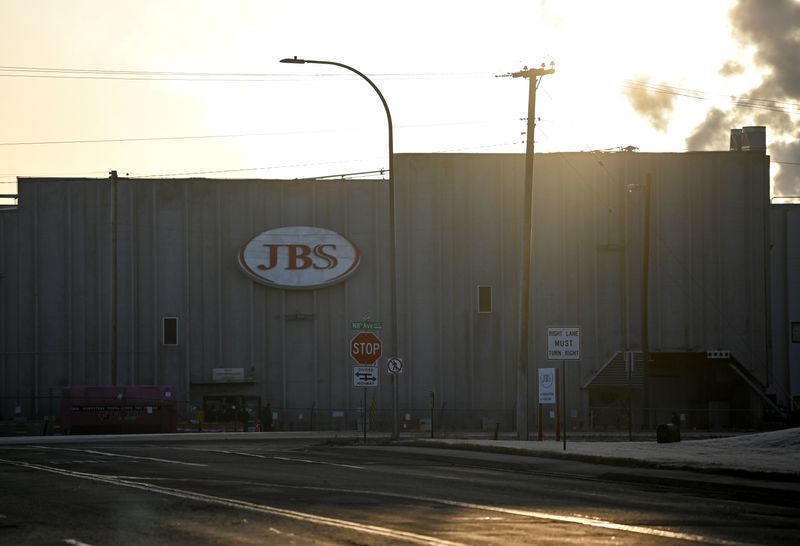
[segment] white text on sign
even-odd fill
[[[373,342],[354,342],[352,346],[352,355],[365,355],[370,356],[380,354],[381,350],[381,344]]]

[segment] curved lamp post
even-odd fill
[[[354,68],[339,62],[321,60],[301,59],[296,57],[290,58],[284,58],[279,62],[294,64],[318,64],[338,66],[356,74],[366,81],[378,95],[383,105],[387,117],[388,129],[388,157],[389,165],[388,172],[389,194],[389,224],[390,238],[389,242],[390,298],[390,327],[392,333],[389,351],[391,357],[397,356],[398,349],[397,310],[396,236],[394,171],[393,162],[393,127],[391,115],[387,102],[379,89],[365,74]],[[399,437],[398,380],[397,374],[392,374],[392,403],[393,407],[392,436],[395,440]]]

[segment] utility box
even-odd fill
[[[658,425],[656,431],[657,443],[671,443],[680,441],[680,430],[677,425],[671,423],[665,424]]]

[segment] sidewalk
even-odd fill
[[[660,444],[654,441],[573,441],[568,438],[565,451],[562,442],[548,441],[487,440],[483,439],[418,439],[404,441],[403,445],[477,450],[512,454],[551,457],[560,457],[589,462],[621,464],[627,466],[643,466],[674,469],[688,469],[697,471],[752,474],[761,474],[775,478],[785,478],[793,481],[800,480],[800,428],[749,434],[732,437],[684,441]]]

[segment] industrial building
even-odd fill
[[[538,418],[538,368],[565,369],[566,425],[570,430],[650,430],[676,413],[688,429],[751,428],[786,419],[800,393],[800,250],[800,218],[795,205],[770,205],[769,157],[761,150],[676,153],[537,153],[534,190],[531,315],[527,385],[518,384],[518,329],[524,156],[516,154],[400,154],[395,157],[397,271],[390,271],[388,188],[383,180],[289,180],[20,178],[18,207],[0,211],[0,411],[4,420],[59,417],[60,397],[65,387],[94,386],[125,386],[166,385],[173,387],[180,421],[223,421],[234,408],[253,421],[268,404],[278,429],[350,429],[358,425],[365,398],[371,429],[391,429],[392,385],[386,362],[391,355],[403,358],[398,404],[403,430],[428,426],[432,415],[439,430],[514,429],[517,398],[525,399],[533,432]],[[374,387],[356,387],[352,339],[365,328],[383,340]],[[548,361],[547,328],[559,326],[580,328],[580,361]],[[389,318],[391,274],[397,274],[397,321]],[[541,412],[546,430],[552,428],[553,406]],[[386,352],[394,335],[399,354]]]

